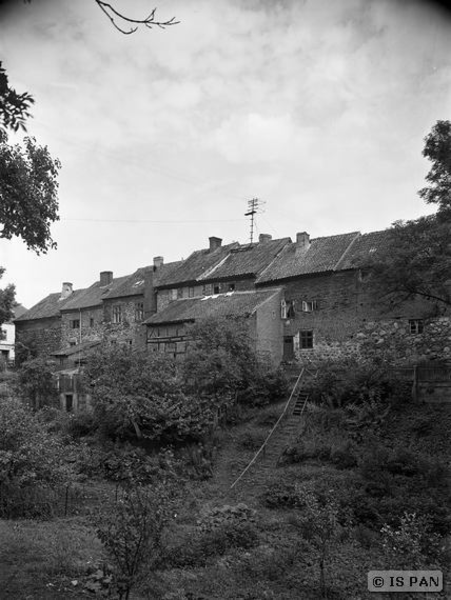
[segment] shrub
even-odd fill
[[[17,373],[16,387],[18,395],[29,403],[30,406],[36,410],[44,406],[58,406],[58,394],[53,372],[54,371],[53,364],[42,358],[35,358],[22,363]]]
[[[254,515],[254,511],[242,503],[235,506],[227,505],[220,508],[214,508],[204,515],[198,522],[196,530],[191,533],[176,546],[170,549],[167,553],[166,560],[171,567],[182,568],[190,567],[194,568],[204,566],[210,560],[223,555],[234,549],[250,549],[257,545],[259,538]]]
[[[390,402],[399,402],[403,399],[410,398],[410,383],[397,380],[386,363],[373,361],[354,356],[350,356],[345,358],[332,361],[325,361],[319,365],[318,374],[311,392],[311,398],[315,403],[324,404],[332,408],[342,407],[350,404],[359,405],[365,403],[372,402],[379,406],[385,405]]]
[[[170,503],[165,489],[161,487],[151,489],[134,486],[123,491],[114,506],[100,511],[95,518],[97,534],[114,564],[116,585],[120,598],[128,599],[132,588],[146,577],[149,571],[157,568],[162,556],[162,532],[170,512]]]
[[[291,508],[295,507],[297,498],[296,487],[294,483],[282,480],[281,480],[268,484],[262,495],[262,500],[267,507],[276,509],[279,508]]]

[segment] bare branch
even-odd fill
[[[95,0],[96,3],[112,24],[116,29],[125,35],[129,35],[135,33],[140,25],[146,26],[147,28],[158,27],[163,29],[169,26],[181,23],[173,17],[166,21],[159,21],[155,20],[156,16],[156,8],[154,8],[148,16],[142,19],[134,19],[123,14],[118,11],[110,4],[101,0]],[[116,19],[130,25],[127,30],[123,25],[116,22]]]

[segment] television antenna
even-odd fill
[[[253,243],[255,217],[255,215],[263,212],[263,207],[265,202],[257,198],[253,198],[250,200],[248,200],[248,211],[244,214],[251,217],[250,222],[251,220],[250,229],[250,243]]]

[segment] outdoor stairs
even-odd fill
[[[304,369],[296,379],[289,401],[286,406],[284,415],[276,425],[270,435],[254,457],[251,463],[247,462],[238,466],[240,467],[235,479],[231,485],[228,495],[238,501],[244,496],[247,502],[252,499],[256,500],[274,474],[284,450],[292,444],[302,430],[303,420],[302,416],[309,398],[308,390],[312,380],[316,377],[316,371]]]

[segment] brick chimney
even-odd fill
[[[69,297],[73,292],[73,284],[69,282],[65,282],[62,284],[61,299],[65,299]]]
[[[272,240],[272,236],[270,234],[266,234],[262,233],[259,236],[259,243],[263,243],[268,242]]]
[[[155,271],[161,267],[163,265],[164,261],[164,257],[160,256],[157,256],[153,258],[153,270]]]
[[[103,287],[108,285],[112,283],[113,279],[113,272],[111,271],[102,271],[104,272],[100,272],[100,286]]]
[[[217,237],[209,237],[209,251],[212,252],[221,247],[222,243],[222,239]]]
[[[310,237],[308,233],[304,231],[305,232],[300,232],[296,234],[296,250],[298,251],[307,250],[310,246]]]

